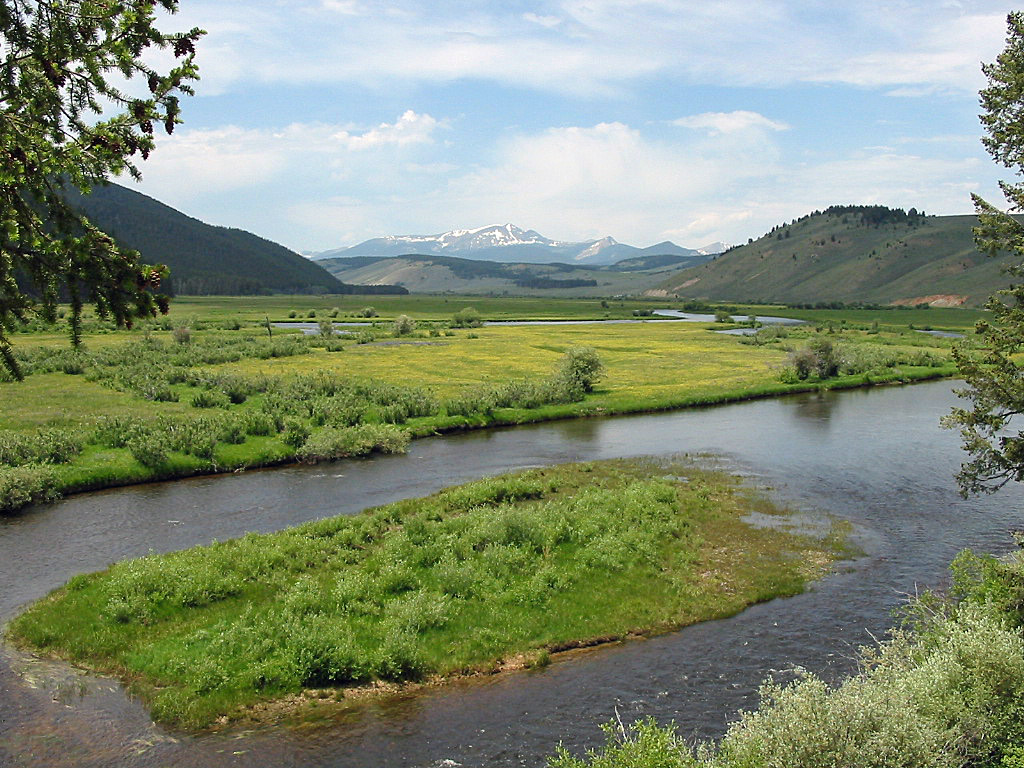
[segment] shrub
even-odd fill
[[[604,365],[596,350],[590,347],[580,346],[573,346],[566,351],[558,367],[558,375],[565,378],[572,386],[577,386],[587,393],[592,392],[595,384],[603,376]]]
[[[416,321],[404,314],[398,316],[395,320],[392,326],[393,331],[396,336],[402,336],[411,334],[416,329]]]
[[[789,356],[789,364],[795,377],[799,380],[805,380],[813,374],[820,379],[832,378],[838,374],[842,361],[837,349],[828,339],[816,338],[810,341],[807,347],[792,351]]]
[[[303,422],[293,418],[285,419],[282,439],[285,443],[293,448],[298,448],[307,440],[310,435],[310,428]]]
[[[271,414],[264,411],[249,410],[242,413],[239,417],[246,433],[246,434],[256,436],[267,436],[276,434],[279,430],[279,425],[277,419]]]
[[[720,323],[727,323],[732,321],[732,318],[729,312],[723,309],[719,308],[714,311],[715,322]]]
[[[177,327],[172,332],[172,337],[175,343],[182,345],[188,345],[191,341],[191,332],[189,328],[185,327]]]
[[[315,310],[309,310],[307,313],[307,318],[313,319],[316,318],[317,314]]]
[[[370,318],[377,317],[378,313],[376,309],[372,306],[368,306],[361,309],[358,315],[365,318]]]
[[[468,416],[479,414],[487,416],[491,415],[495,406],[495,399],[493,391],[489,389],[478,389],[473,391],[462,393],[451,399],[444,401],[443,407],[448,416]]]
[[[246,436],[246,425],[243,419],[233,418],[229,416],[220,424],[217,435],[218,439],[222,442],[230,444],[241,444],[245,442]]]
[[[309,437],[297,452],[297,458],[306,463],[310,463],[364,455],[374,452],[389,453],[403,453],[407,449],[410,438],[409,433],[394,426],[381,424],[365,424],[361,426],[337,428],[325,428]]]
[[[463,328],[480,327],[483,321],[478,311],[472,307],[466,307],[454,314],[452,323],[454,327]]]
[[[166,462],[169,452],[168,440],[165,435],[152,432],[144,432],[132,437],[127,443],[126,446],[136,460],[145,467],[154,468],[161,466]]]
[[[288,316],[291,320],[297,317],[298,312],[294,310],[290,310],[292,311],[289,311]]]
[[[18,466],[33,463],[61,464],[71,461],[82,449],[84,440],[79,435],[62,429],[44,428],[25,435],[9,430],[0,430],[0,464]]]
[[[336,318],[340,313],[340,309],[337,307],[333,307],[328,313],[329,318]]]
[[[230,406],[230,400],[228,396],[222,392],[215,390],[204,390],[195,394],[191,401],[192,406],[196,408],[226,408]]]
[[[333,323],[330,319],[324,318],[319,321],[318,326],[319,326],[318,331],[321,337],[329,338],[335,336],[335,327]]]
[[[34,465],[15,467],[0,467],[0,513],[10,513],[30,504],[52,501],[60,497],[56,475],[50,467]]]
[[[94,431],[92,441],[98,444],[112,448],[123,448],[134,437],[146,430],[144,423],[139,418],[128,416],[118,416],[108,417],[104,416],[97,420]]]

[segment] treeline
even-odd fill
[[[915,207],[906,212],[901,208],[891,208],[880,205],[842,205],[838,206],[831,206],[824,211],[825,215],[834,217],[851,216],[859,218],[860,223],[869,226],[877,226],[888,223],[915,223],[927,216],[923,211],[919,212]]]
[[[876,310],[889,310],[930,309],[931,305],[927,303],[921,303],[914,305],[894,305],[855,301],[851,302],[833,301],[829,302],[819,301],[820,302],[792,303],[786,303],[786,307],[792,309],[825,309],[834,310],[853,309]],[[771,303],[766,300],[750,301],[750,303]]]
[[[582,287],[592,287],[597,286],[597,281],[593,279],[556,279],[544,277],[523,277],[513,280],[517,286],[526,288],[551,289],[559,288],[564,289]]]
[[[848,224],[852,217],[855,224],[877,227],[883,224],[905,224],[913,226],[923,223],[926,218],[925,212],[912,208],[907,211],[901,208],[891,208],[881,205],[833,205],[822,211],[817,209],[791,221],[773,226],[762,238],[774,236],[779,240],[791,237],[791,227],[816,217],[825,216],[842,218],[843,224]],[[742,247],[742,245],[734,245],[725,250],[720,256]],[[749,238],[746,245],[752,244],[755,239]]]
[[[164,290],[171,295],[219,295],[236,296],[282,294],[307,295],[335,294],[388,295],[405,295],[410,292],[404,287],[395,285],[355,285],[338,282],[341,287],[318,284],[305,284],[287,285],[279,289],[271,290],[254,278],[239,275],[215,274],[195,274],[183,277],[172,276],[164,282]]]

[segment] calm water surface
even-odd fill
[[[505,675],[367,706],[330,725],[196,738],[163,731],[113,681],[68,673],[58,665],[30,661],[9,650],[0,650],[0,766],[541,766],[558,741],[577,751],[601,742],[600,724],[619,714],[626,721],[648,715],[677,722],[688,737],[717,737],[738,708],[754,706],[758,684],[769,673],[788,680],[797,664],[834,679],[850,670],[855,649],[891,625],[891,610],[916,589],[944,584],[948,561],[964,546],[997,553],[1009,547],[1008,529],[1022,526],[1024,494],[1016,487],[985,498],[961,500],[951,479],[962,459],[956,435],[939,429],[937,421],[956,401],[948,381],[920,385],[799,396],[665,414],[556,423],[415,441],[408,455],[140,486],[71,498],[0,522],[0,621],[80,572],[98,569],[118,559],[281,527],[432,491],[453,483],[514,468],[577,460],[639,455],[710,452],[797,508],[826,511],[853,521],[856,542],[866,553],[801,596],[756,606],[736,617],[568,658],[538,672]]]

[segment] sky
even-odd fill
[[[202,77],[183,104],[183,122],[142,166],[143,182],[120,182],[208,223],[245,229],[301,252],[324,251],[384,235],[425,234],[511,223],[558,240],[582,241],[608,236],[640,248],[669,239],[685,247],[745,242],[781,223],[833,204],[880,204],[941,214],[970,213],[972,192],[1001,203],[997,182],[1011,173],[995,164],[982,149],[977,91],[986,84],[979,64],[994,60],[1004,45],[1008,5],[984,0],[820,0],[395,0],[181,0],[179,13],[160,22],[161,29],[204,28],[197,59]]]

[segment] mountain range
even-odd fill
[[[334,249],[311,255],[312,260],[373,256],[442,255],[488,261],[538,264],[559,263],[600,266],[613,264],[625,259],[654,255],[707,256],[720,252],[728,246],[722,243],[715,243],[700,249],[685,248],[668,241],[644,248],[623,244],[610,237],[581,242],[558,241],[548,238],[533,230],[524,230],[512,224],[465,230],[456,230],[434,235],[408,235],[373,238],[353,246]]]
[[[708,262],[712,256],[662,254],[637,256],[621,260],[614,264],[598,266],[588,264],[500,262],[433,254],[409,254],[400,256],[358,256],[324,259],[317,262],[340,280],[361,285],[392,284],[416,293],[452,293],[472,295],[487,295],[603,297],[640,294],[659,285],[671,275],[683,269]]]

